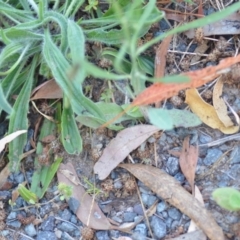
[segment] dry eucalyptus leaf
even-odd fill
[[[169,240],[204,240],[205,234],[202,232],[204,231],[198,230],[197,231],[191,232],[181,235],[177,237],[168,239]]]
[[[99,179],[102,180],[106,178],[114,168],[128,156],[130,152],[131,152],[139,146],[148,138],[153,134],[159,131],[157,127],[150,125],[138,125],[133,127],[127,128],[118,133],[116,137],[109,144],[104,150],[102,155],[98,161],[94,166],[94,173],[99,175]]]
[[[200,202],[203,207],[204,205],[204,203],[202,195],[198,187],[195,184],[195,198]],[[199,229],[196,225],[192,219],[191,221],[188,229],[188,233],[193,232],[195,232],[199,230]],[[199,240],[206,240],[207,238],[207,237],[201,230],[201,233],[199,233]]]
[[[76,185],[76,179],[78,179],[77,174],[72,164],[70,163],[66,163],[68,164],[61,164],[57,173],[58,181],[60,183],[64,183],[69,186],[72,186],[73,190],[72,195],[72,197],[76,199],[80,202],[80,206],[77,211],[76,214],[83,224],[86,225],[91,228],[99,230],[107,230],[112,229],[112,226],[106,217],[102,212],[95,201],[94,200],[85,190],[80,184]],[[63,172],[68,174],[66,175],[70,176],[70,178],[66,177],[63,173]],[[73,183],[70,179],[74,179]]]
[[[61,98],[63,97],[63,93],[61,89],[54,80],[50,80],[46,82],[45,82],[33,90],[32,96],[34,93],[34,96],[29,100],[44,99],[56,99]]]
[[[5,146],[5,144],[6,144],[10,142],[20,135],[27,132],[27,130],[20,130],[18,131],[17,131],[8,135],[0,140],[0,153],[2,152]]]
[[[223,19],[218,21],[204,26],[203,29],[203,34],[204,36],[217,35],[233,35],[240,34],[240,22],[239,13],[236,12]],[[194,38],[195,34],[195,29],[193,29],[186,31],[184,34],[189,38]]]
[[[238,132],[240,126],[236,126],[226,127],[224,125],[219,118],[214,107],[203,100],[198,92],[195,88],[191,88],[193,89],[187,89],[186,92],[186,99],[185,101],[189,106],[193,113],[194,113],[207,125],[214,129],[218,129],[225,134],[232,134]]]
[[[219,118],[224,125],[226,127],[230,127],[234,125],[234,124],[228,115],[227,107],[222,97],[223,82],[221,77],[216,83],[213,90],[213,105]]]
[[[9,164],[8,164],[1,170],[0,175],[0,189],[2,188],[7,181],[8,177],[10,173],[9,166]]]
[[[120,167],[124,168],[133,174],[137,178],[158,195],[158,196],[177,208],[193,220],[200,229],[202,229],[209,239],[214,240],[225,240],[224,235],[222,230],[217,224],[215,220],[209,212],[202,206],[200,202],[196,199],[181,186],[175,178],[170,176],[163,171],[157,168],[151,166],[139,164],[121,164]]]
[[[195,174],[198,158],[198,148],[189,144],[189,137],[187,137],[184,139],[183,146],[179,160],[179,162],[182,172],[188,181],[191,187],[192,187],[192,192],[194,196],[194,184]]]

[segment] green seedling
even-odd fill
[[[219,188],[215,190],[212,194],[214,200],[216,201],[218,205],[227,210],[232,211],[239,211],[240,209],[240,193],[238,190],[228,187],[224,187],[226,188]]]
[[[98,195],[102,193],[103,193],[102,190],[96,187],[95,184],[91,183],[85,176],[84,178],[84,182],[87,186],[87,188],[86,192],[89,194],[97,196]]]
[[[61,201],[66,200],[67,200],[72,196],[73,186],[69,186],[63,183],[59,183],[58,188],[58,190],[60,194],[60,199]]]
[[[36,204],[38,202],[38,198],[36,194],[29,190],[28,190],[24,185],[20,184],[18,186],[18,191],[22,198],[27,202],[31,204]]]
[[[91,12],[89,11],[95,10],[96,12],[98,4],[98,0],[88,0],[88,4],[85,8],[85,11]]]

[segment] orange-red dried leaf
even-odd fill
[[[141,106],[150,104],[164,100],[178,94],[179,91],[188,88],[196,88],[201,86],[214,79],[223,73],[223,69],[224,70],[237,63],[240,62],[240,54],[235,57],[230,57],[223,60],[216,66],[210,66],[203,69],[185,73],[180,75],[189,77],[190,81],[183,83],[156,83],[152,85],[137,96],[131,105],[132,106]]]

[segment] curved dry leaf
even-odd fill
[[[205,234],[200,230],[196,230],[198,231],[191,232],[181,235],[177,237],[168,239],[169,240],[203,240],[205,236]]]
[[[27,130],[20,130],[18,131],[17,131],[6,136],[0,140],[0,153],[2,152],[5,146],[5,144],[9,143],[10,142],[20,135],[27,132]]]
[[[43,99],[56,99],[61,98],[63,97],[63,93],[61,89],[53,79],[46,82],[45,82],[39,86],[35,89],[34,89],[32,94],[36,93],[35,94],[30,100]]]
[[[102,180],[106,178],[114,168],[128,156],[130,152],[137,148],[140,145],[148,138],[153,134],[159,131],[157,127],[150,125],[136,125],[138,126],[131,127],[123,130],[117,134],[116,138],[114,138],[104,150],[102,155],[94,166],[94,173],[99,175],[99,179]]]
[[[232,134],[238,132],[240,126],[236,126],[226,127],[224,125],[219,118],[214,107],[203,100],[200,95],[196,89],[189,89],[187,90],[186,91],[186,98],[185,102],[189,105],[190,109],[207,125],[214,129],[218,129],[225,134]]]
[[[219,64],[215,66],[209,66],[205,68],[198,70],[184,73],[179,76],[184,76],[188,77],[191,81],[184,83],[158,83],[160,82],[155,83],[146,89],[136,97],[128,109],[129,111],[130,107],[147,105],[161,101],[171,97],[178,94],[179,91],[188,88],[196,88],[201,86],[221,75],[223,71],[224,71],[234,64],[240,62],[240,53],[239,55],[221,60]]]
[[[179,162],[182,172],[188,181],[191,187],[192,187],[192,192],[194,196],[195,191],[194,190],[195,187],[194,186],[195,173],[198,159],[198,147],[197,147],[190,145],[189,144],[189,137],[184,138],[183,147],[180,155]]]
[[[220,120],[224,125],[226,127],[230,127],[234,125],[234,124],[228,115],[227,107],[222,97],[223,82],[221,77],[216,83],[213,90],[213,105]]]
[[[204,26],[203,29],[203,36],[218,35],[231,35],[240,34],[240,26],[239,13],[233,13],[226,18],[210,24]],[[189,38],[194,38],[195,34],[195,29],[192,29],[185,32],[183,33]]]
[[[212,240],[225,240],[224,235],[222,229],[218,226],[216,222],[210,213],[202,206],[200,202],[196,199],[181,186],[174,177],[169,176],[168,174],[161,170],[157,168],[151,166],[139,164],[121,164],[120,167],[124,168],[133,174],[137,178],[158,195],[158,196],[177,208],[193,220],[199,228],[203,230],[206,235]]]
[[[81,220],[81,222],[91,228],[98,230],[106,230],[113,229],[113,227],[110,223],[106,217],[102,212],[97,204],[91,196],[87,194],[85,190],[76,179],[78,178],[75,170],[72,164],[70,163],[66,163],[68,164],[61,164],[57,173],[58,181],[60,183],[64,183],[69,186],[72,186],[73,190],[72,193],[72,197],[76,199],[80,202],[80,206],[77,211],[76,213],[77,217]],[[75,179],[74,183],[73,181],[72,183],[71,179]],[[65,177],[65,175],[66,171],[67,173]]]

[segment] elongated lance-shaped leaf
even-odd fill
[[[94,103],[89,99],[85,97],[82,91],[81,85],[80,85],[74,81],[71,81],[71,77],[69,73],[71,71],[73,72],[70,65],[61,52],[57,47],[52,41],[48,32],[45,32],[45,38],[43,48],[43,52],[45,60],[49,66],[56,81],[70,101],[70,103],[75,113],[80,114],[85,110],[89,111],[93,115],[104,119],[104,116]]]
[[[32,178],[31,188],[30,190],[36,194],[39,198],[41,198],[43,189],[43,185],[41,185],[42,171],[47,171],[43,169],[47,169],[47,166],[43,167],[45,166],[40,165],[38,158],[42,153],[43,155],[43,145],[41,141],[46,137],[50,135],[56,136],[56,123],[53,122],[48,120],[49,119],[44,119],[39,137],[39,141],[37,144],[36,155],[34,164],[35,169],[34,174]]]
[[[12,108],[8,102],[5,96],[4,95],[1,84],[0,85],[0,111],[1,113],[1,109],[2,109],[9,114],[11,114],[12,110]]]
[[[67,100],[65,95],[64,100],[63,109],[62,113],[61,122],[61,139],[64,147],[66,151],[70,154],[79,154],[82,150],[82,141],[79,130],[77,126],[73,111],[72,112],[71,106],[67,103],[68,99]]]
[[[28,120],[27,116],[29,107],[28,100],[29,102],[30,94],[32,89],[32,85],[34,80],[34,75],[36,68],[38,57],[34,57],[29,68],[29,70],[26,75],[26,81],[13,107],[13,111],[14,110],[10,116],[9,129],[8,133],[11,133],[21,129],[27,129],[28,127]],[[27,138],[26,134],[23,134],[9,144],[9,155],[10,167],[11,171],[13,171],[18,172],[19,168],[20,157],[23,152],[24,144],[25,146]]]

